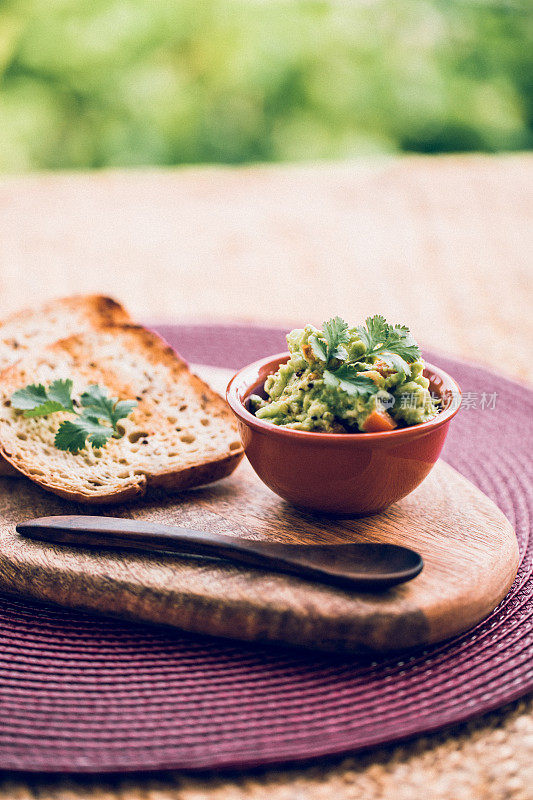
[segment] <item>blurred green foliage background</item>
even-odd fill
[[[533,3],[529,0],[383,0],[346,2],[205,0],[0,0],[0,171],[208,162],[230,163],[352,157],[377,152],[499,151],[533,148]]]

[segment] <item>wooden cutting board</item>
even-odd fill
[[[216,484],[172,497],[162,494],[137,503],[94,511],[51,495],[23,479],[0,479],[0,590],[106,614],[176,626],[186,630],[251,640],[267,640],[340,651],[389,650],[436,642],[466,630],[485,617],[506,594],[516,574],[519,558],[516,537],[508,520],[489,499],[442,460],[416,491],[380,515],[357,519],[333,519],[296,510],[265,488],[245,460],[232,476]],[[355,593],[311,583],[295,577],[169,555],[148,556],[143,554],[80,550],[22,539],[14,530],[17,523],[34,517],[74,513],[97,513],[157,521],[239,536],[297,543],[379,541],[408,545],[422,553],[426,565],[422,573],[409,583],[381,593]],[[204,368],[198,371],[220,391],[228,380],[227,371]]]

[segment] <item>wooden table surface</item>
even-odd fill
[[[251,321],[286,324],[320,321],[336,313],[353,322],[375,312],[408,324],[424,346],[487,365],[519,381],[533,383],[532,255],[533,251],[533,153],[510,156],[404,157],[333,165],[238,168],[201,168],[44,175],[0,178],[0,315],[53,295],[98,291],[116,295],[137,318],[155,321]],[[185,800],[348,798],[411,800],[490,800],[531,798],[533,747],[531,702],[523,701],[471,724],[399,747],[322,765],[227,778],[208,776],[195,780],[174,775],[113,781],[79,781],[9,778],[0,783],[0,800],[14,797]]]

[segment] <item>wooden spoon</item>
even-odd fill
[[[382,589],[413,579],[423,568],[423,559],[416,551],[397,545],[365,542],[359,543],[320,545],[298,545],[250,540],[160,524],[121,518],[98,516],[71,515],[46,517],[21,523],[16,528],[17,532],[29,538],[67,545],[88,547],[137,550],[148,552],[170,552],[221,559],[277,572],[289,573],[305,578],[349,588]]]

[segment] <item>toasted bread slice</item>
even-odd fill
[[[211,482],[230,474],[243,456],[236,423],[224,400],[193,374],[175,352],[157,335],[140,326],[116,325],[62,340],[4,370],[0,376],[0,453],[20,472],[43,487],[67,499],[83,503],[114,503],[143,495],[149,487],[161,487],[173,491]],[[75,454],[56,449],[54,437],[61,420],[74,418],[65,412],[42,418],[26,418],[9,404],[13,392],[31,383],[48,383],[59,378],[70,378],[74,381],[73,397],[77,398],[91,383],[107,387],[113,397],[136,400],[139,404],[128,417],[120,422],[122,436],[97,450],[89,446]]]
[[[127,323],[130,319],[128,313],[119,303],[108,297],[100,295],[78,295],[52,300],[31,309],[26,309],[11,315],[0,322],[0,370],[16,362],[29,351],[36,352],[62,338],[75,334],[92,331],[103,325]],[[4,459],[0,457],[0,476],[19,474]]]

